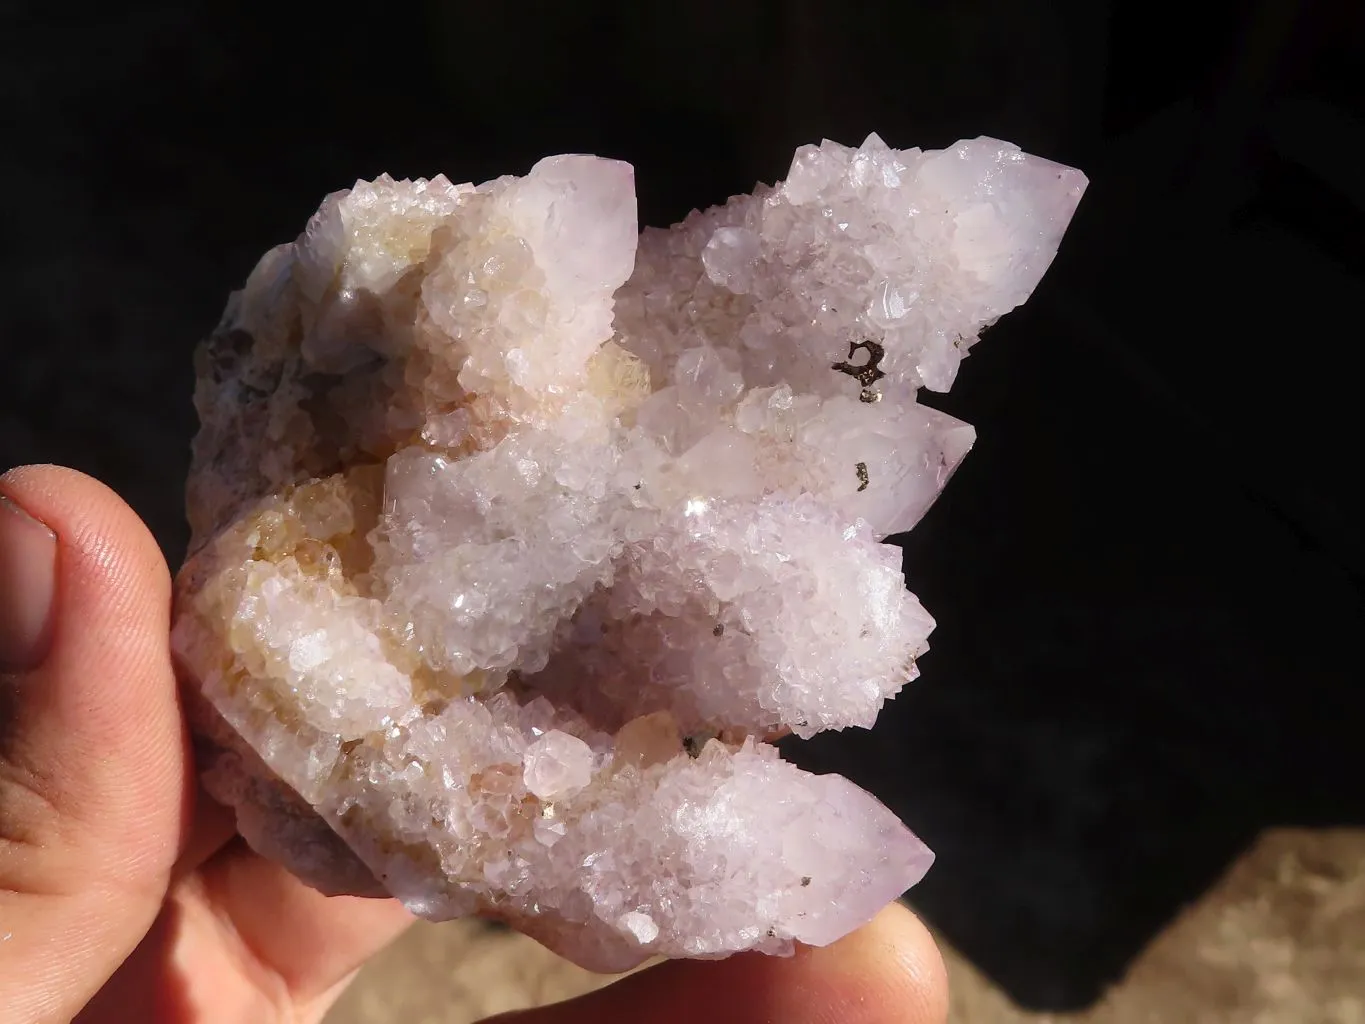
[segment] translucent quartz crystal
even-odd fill
[[[638,235],[632,168],[613,160],[564,155],[481,186],[381,178],[329,196],[297,240],[266,253],[197,357],[200,430],[188,488],[193,553],[178,577],[174,647],[183,665],[209,792],[233,808],[246,840],[323,891],[394,895],[428,918],[490,913],[594,970],[622,970],[652,955],[714,957],[749,948],[778,954],[840,938],[921,878],[933,855],[886,807],[842,777],[809,775],[780,758],[770,739],[874,723],[881,706],[912,678],[934,622],[904,586],[898,549],[879,542],[919,520],[974,441],[971,427],[915,402],[919,388],[947,389],[980,330],[1026,299],[1048,266],[1086,184],[1082,174],[985,138],[939,152],[895,151],[873,135],[857,150],[827,142],[797,151],[787,182]]]

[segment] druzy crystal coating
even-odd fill
[[[883,704],[914,676],[934,622],[904,585],[899,550],[880,541],[917,523],[974,442],[973,428],[916,401],[920,389],[947,390],[980,331],[1027,298],[1050,263],[1087,182],[1081,173],[984,137],[940,151],[894,150],[872,135],[857,149],[826,142],[798,150],[786,180],[659,230],[638,231],[632,167],[618,161],[569,154],[480,186],[382,177],[328,197],[297,240],[266,252],[197,356],[199,430],[188,488],[192,551],[178,578],[173,644],[183,670],[209,793],[234,809],[246,840],[325,892],[392,895],[434,920],[478,912],[502,918],[591,969],[623,970],[650,956],[717,957],[748,948],[778,954],[842,937],[922,877],[933,855],[884,805],[840,776],[812,776],[780,758],[772,739],[873,724]]]

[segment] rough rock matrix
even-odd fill
[[[394,895],[427,918],[492,913],[590,969],[622,970],[652,955],[704,957],[832,942],[923,876],[933,855],[888,809],[842,777],[809,775],[781,759],[769,739],[873,723],[882,705],[912,678],[934,622],[904,586],[898,549],[879,542],[916,524],[973,443],[972,427],[915,402],[919,388],[946,391],[979,331],[1026,299],[1050,263],[1086,184],[1083,174],[983,138],[939,152],[894,151],[873,135],[857,150],[827,142],[798,150],[785,183],[638,235],[632,169],[614,160],[564,155],[481,186],[381,178],[329,196],[298,239],[265,254],[197,356],[199,431],[187,495],[195,541],[178,581],[173,644],[184,670],[210,794],[233,807],[246,840],[323,891]]]

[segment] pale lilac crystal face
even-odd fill
[[[391,894],[436,920],[477,911],[499,915],[585,966],[617,971],[652,955],[710,957],[834,941],[923,877],[933,855],[885,806],[841,777],[811,775],[782,760],[768,739],[873,724],[882,705],[912,678],[934,622],[904,586],[898,550],[879,541],[916,524],[973,443],[972,428],[915,402],[919,388],[946,389],[979,330],[1027,298],[1051,260],[1086,183],[1082,174],[983,138],[938,153],[891,150],[873,135],[857,150],[827,143],[798,151],[787,182],[637,237],[632,169],[620,162],[570,155],[482,186],[381,178],[328,198],[297,241],[266,254],[198,357],[200,430],[189,487],[195,552],[179,576],[174,645],[189,678],[210,793],[236,809],[246,839],[323,890]]]

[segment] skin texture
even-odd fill
[[[84,1021],[215,1022],[318,1022],[360,965],[411,922],[408,913],[394,901],[322,896],[246,849],[224,811],[198,793],[169,647],[170,575],[156,543],[133,511],[104,485],[71,470],[35,465],[0,475],[0,493],[57,535],[51,617],[31,663],[0,674],[0,1001],[6,1023]],[[629,1020],[841,1024],[938,1024],[947,1018],[946,983],[941,959],[926,931],[907,909],[893,905],[864,929],[827,948],[802,950],[790,960],[746,954],[718,962],[677,961],[660,965],[572,1002],[499,1019],[528,1024]],[[0,589],[34,578],[0,559]]]

